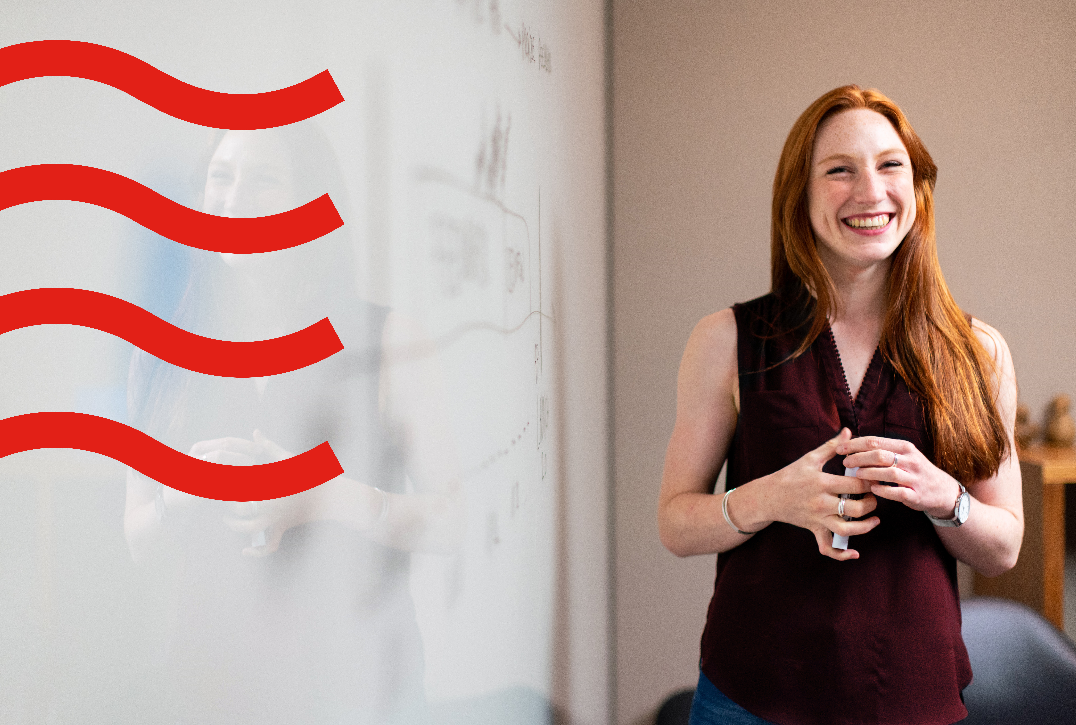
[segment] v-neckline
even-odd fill
[[[871,375],[880,359],[880,347],[876,346],[857,391],[853,396],[838,346],[831,326],[827,321],[826,330],[831,346],[836,367],[836,372],[839,373],[841,386],[844,393],[844,402],[848,405],[857,434],[859,428],[858,409],[862,408],[862,403],[866,393],[868,400],[873,388],[873,381],[876,376]]]

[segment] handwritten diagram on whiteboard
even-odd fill
[[[405,118],[393,117],[393,129],[408,128],[408,142],[392,140],[394,230],[391,263],[394,296],[422,326],[444,376],[466,510],[465,541],[454,557],[413,555],[412,590],[425,645],[427,694],[432,702],[480,697],[490,693],[521,689],[545,697],[551,689],[556,469],[553,350],[555,325],[550,220],[557,213],[556,136],[549,122],[556,73],[555,46],[513,3],[456,2],[452,12],[441,14],[436,36],[442,75],[418,92],[410,83],[408,59],[387,70],[386,104]]]

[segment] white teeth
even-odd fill
[[[850,218],[845,220],[845,223],[852,227],[870,229],[884,227],[888,222],[890,218],[890,214],[882,214],[873,217],[865,218]]]

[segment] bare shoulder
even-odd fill
[[[977,338],[998,365],[1004,369],[1012,366],[1010,351],[1007,344],[1002,335],[994,328],[981,320],[972,317],[972,328]]]
[[[732,309],[725,309],[707,316],[697,323],[687,343],[680,368],[678,386],[679,407],[682,413],[690,415],[711,409],[714,399],[726,399],[735,410],[737,367],[737,327]]]
[[[688,342],[685,357],[690,353],[699,357],[702,361],[713,362],[724,362],[731,358],[734,361],[737,341],[737,326],[732,308],[726,308],[705,317],[697,323]]]
[[[993,358],[996,365],[995,376],[993,383],[997,397],[996,401],[999,411],[1011,430],[1015,415],[1017,399],[1017,389],[1015,369],[1008,346],[1001,334],[994,328],[978,319],[972,318],[972,328],[978,339]]]

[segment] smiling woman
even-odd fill
[[[822,96],[799,117],[786,141],[774,181],[770,294],[702,319],[690,338],[680,367],[676,424],[668,447],[658,508],[661,539],[678,556],[718,552],[717,576],[703,636],[700,677],[692,723],[954,723],[967,715],[960,694],[972,677],[960,630],[956,560],[992,576],[1014,566],[1023,530],[1019,469],[1014,454],[1015,378],[1007,346],[997,331],[961,312],[947,289],[937,260],[932,197],[937,168],[899,108],[879,92],[846,85]],[[715,480],[727,459],[727,492],[714,494]]]

